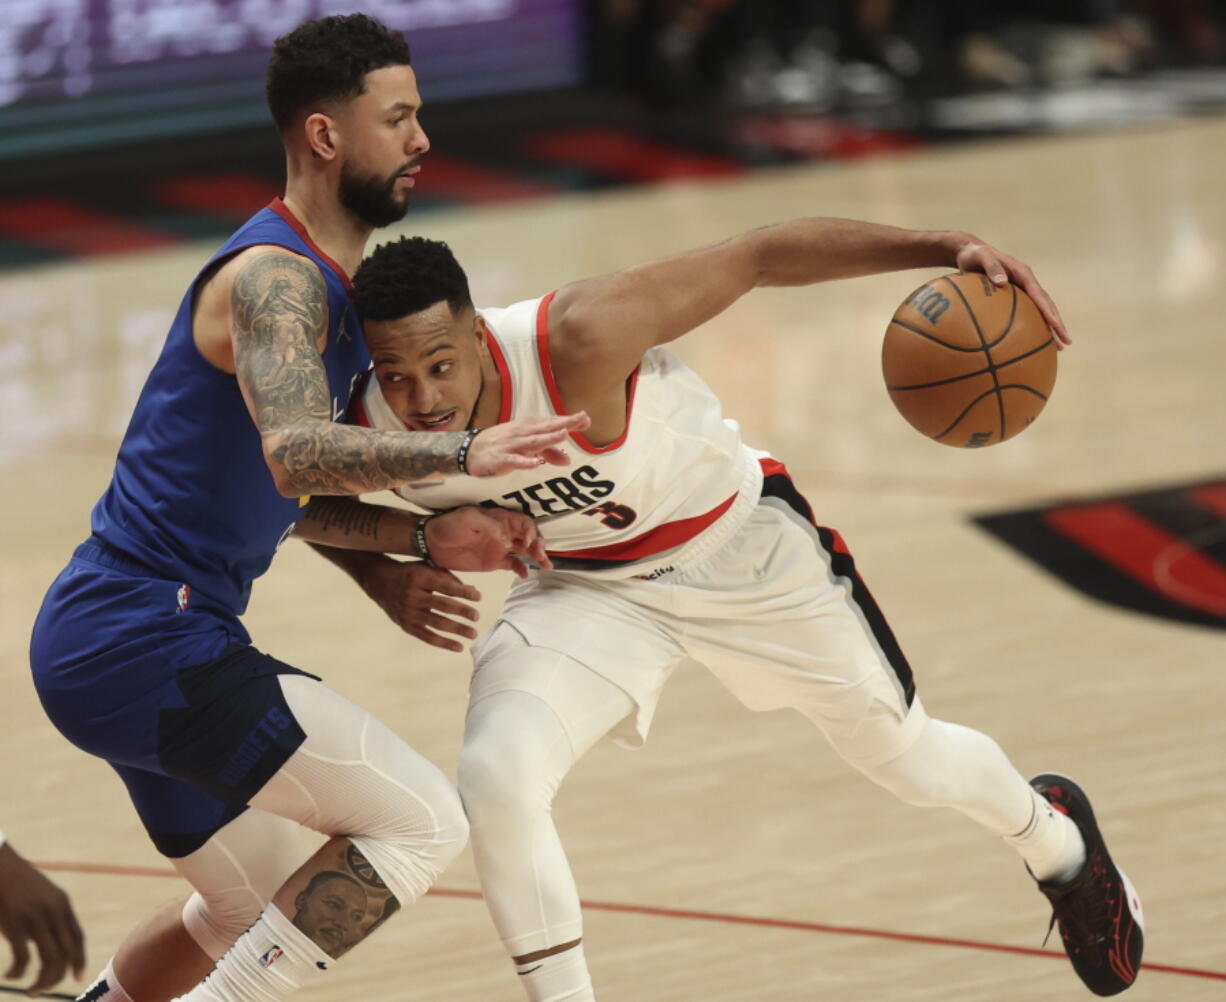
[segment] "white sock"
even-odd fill
[[[132,1000],[119,983],[113,968],[114,959],[112,958],[98,979],[83,993],[77,998],[76,1002],[132,1002]]]
[[[542,959],[516,965],[516,969],[530,1002],[596,1002],[585,958],[583,946],[580,942],[575,947]]]
[[[269,904],[261,915],[221,959],[207,979],[176,1002],[278,1002],[295,990],[314,972],[327,969],[334,961],[273,905]]]
[[[1005,837],[1005,841],[1016,849],[1023,858],[1035,878],[1046,883],[1064,883],[1073,878],[1085,862],[1086,852],[1083,838],[1075,823],[1064,814],[1056,810],[1035,790],[1033,795],[1033,813],[1030,821],[1022,831],[1014,835]]]

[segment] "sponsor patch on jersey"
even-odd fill
[[[1133,493],[1101,496],[1039,507],[978,516],[972,521],[1074,588],[1100,601],[1155,617],[1204,626],[1226,628],[1226,479],[1213,479]]]

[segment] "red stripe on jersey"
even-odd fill
[[[568,414],[555,380],[549,353],[548,308],[557,291],[544,296],[539,305],[537,316],[537,347],[540,367],[553,408],[558,415]],[[598,454],[613,451],[623,444],[628,434],[639,371],[637,365],[629,378],[624,431],[616,440],[604,446],[598,446],[590,442],[582,433],[572,431],[570,438],[587,453]]]
[[[739,494],[735,493],[724,502],[707,513],[667,523],[631,539],[601,547],[567,551],[548,551],[550,556],[561,558],[607,560],[613,562],[631,562],[670,550],[691,540],[716,521],[731,507]]]
[[[338,264],[317,245],[306,229],[304,225],[285,204],[280,197],[273,199],[267,207],[282,217],[295,231],[315,254],[328,264],[341,280],[346,290],[352,292],[353,287],[350,278],[343,268]]]
[[[1152,523],[1124,504],[1105,502],[1051,511],[1044,517],[1048,524],[1119,570],[1160,594],[1176,596],[1188,605],[1219,614],[1226,612],[1226,571],[1214,560],[1198,552],[1185,541]]]
[[[368,428],[372,427],[364,402],[366,393],[374,371],[369,369],[358,378],[351,395],[345,418],[345,423]]]
[[[362,400],[356,398],[352,410],[352,419],[349,423],[357,425],[366,428],[372,428],[370,420]]]
[[[503,423],[509,420],[512,412],[513,392],[513,385],[508,365],[505,356],[494,329],[486,322],[488,333],[487,343],[492,360],[499,375],[501,387],[501,396],[500,407],[497,423]]]

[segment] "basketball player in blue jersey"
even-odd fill
[[[442,773],[366,712],[326,688],[317,678],[257,650],[240,621],[252,586],[287,537],[424,557],[454,569],[515,568],[513,551],[548,559],[524,516],[467,509],[425,522],[395,510],[363,508],[350,496],[407,482],[467,473],[481,478],[568,459],[558,447],[567,432],[587,425],[585,416],[516,422],[482,433],[380,433],[337,423],[369,358],[348,281],[372,230],[403,217],[428,140],[418,118],[421,101],[404,40],[367,16],[353,15],[306,23],[275,44],[266,91],[287,152],[287,193],[242,226],[193,280],[135,409],[109,485],[92,512],[92,532],[51,587],[32,632],[31,659],[37,690],[50,719],[71,742],[115,766],[154,844],[197,890],[185,907],[162,912],[132,935],[84,999],[94,1002],[151,1002],[175,996],[211,1002],[270,1002],[312,979],[399,908],[418,899],[465,844],[468,829],[457,795]],[[341,887],[360,889],[361,916],[338,933],[311,902]],[[299,847],[299,824],[330,836],[305,864]]]
[[[962,232],[926,233],[837,219],[806,219],[753,231],[716,245],[566,286],[553,294],[498,309],[474,309],[464,273],[446,245],[418,238],[380,246],[360,268],[354,282],[376,376],[354,401],[357,419],[379,429],[491,428],[510,418],[585,410],[593,423],[564,444],[574,461],[567,471],[518,471],[486,480],[464,477],[401,487],[402,496],[431,511],[472,504],[506,507],[535,517],[554,566],[514,583],[498,623],[477,649],[459,777],[483,891],[496,925],[531,1002],[591,1002],[595,997],[583,952],[579,896],[551,815],[552,798],[575,761],[606,733],[632,745],[644,741],[662,686],[683,659],[702,662],[751,710],[794,708],[816,724],[844,760],[907,803],[959,810],[1018,851],[1050,902],[1070,960],[1087,987],[1101,995],[1115,994],[1134,983],[1142,954],[1142,915],[1136,892],[1111,860],[1084,792],[1066,778],[1046,774],[1026,782],[991,737],[929,716],[918,696],[910,667],[838,533],[820,526],[780,462],[746,446],[707,385],[665,348],[759,286],[792,286],[914,267],[944,267],[979,272],[1002,290],[1010,278],[1034,297],[1060,346],[1069,340],[1054,306],[1028,267]]]

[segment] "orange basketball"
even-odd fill
[[[1057,368],[1055,343],[1049,328],[1031,298],[1017,286],[994,287],[983,274],[961,273],[940,277],[918,288],[898,307],[885,333],[882,355],[883,373],[890,397],[901,414],[920,432],[945,445],[969,448],[989,446],[1015,436],[1035,420],[1053,391]]]

